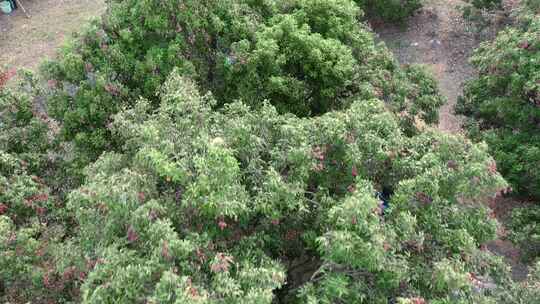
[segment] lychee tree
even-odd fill
[[[521,27],[512,27],[501,32],[493,42],[486,42],[479,47],[471,59],[480,76],[467,83],[463,97],[458,101],[457,112],[469,116],[466,125],[472,138],[486,141],[490,147],[490,151],[499,165],[499,169],[519,195],[540,198],[540,129],[540,20],[538,14],[532,13],[535,17]]]
[[[63,51],[59,61],[44,66],[48,78],[44,88],[31,77],[20,88],[0,91],[0,301],[14,303],[429,303],[529,303],[538,298],[538,267],[531,269],[531,276],[521,284],[512,283],[505,263],[481,246],[495,237],[498,224],[483,202],[487,197],[499,194],[507,188],[485,144],[430,129],[442,100],[433,81],[421,67],[399,67],[385,48],[375,43],[369,30],[357,21],[361,13],[353,2],[344,0],[322,1],[109,1],[109,12]]]
[[[412,131],[416,115],[433,123],[437,118],[437,110],[443,102],[430,76],[418,68],[401,69],[387,49],[374,41],[373,34],[361,21],[362,12],[352,0],[330,0],[259,1],[243,0],[143,1],[126,0],[122,1],[109,1],[107,11],[100,21],[95,21],[68,44],[62,51],[59,59],[45,64],[42,71],[49,84],[47,102],[50,115],[62,124],[61,135],[66,141],[73,142],[86,163],[97,158],[101,152],[117,148],[121,143],[116,142],[107,128],[112,115],[142,96],[150,100],[155,108],[158,103],[154,93],[174,67],[196,81],[203,93],[211,91],[217,99],[216,108],[239,98],[254,108],[260,107],[266,99],[282,113],[290,112],[300,116],[320,115],[328,111],[348,108],[353,100],[379,98],[395,111],[402,113],[404,126]]]
[[[83,303],[148,301],[158,303],[218,303],[241,302],[271,303],[279,299],[288,303],[370,303],[419,298],[436,301],[448,299],[467,301],[485,295],[474,292],[473,276],[491,275],[491,267],[478,268],[475,259],[485,260],[489,254],[479,249],[480,245],[495,237],[497,224],[480,200],[507,186],[496,170],[485,145],[475,145],[462,138],[431,131],[407,138],[400,129],[398,118],[378,100],[355,101],[348,110],[328,113],[316,118],[299,118],[289,114],[280,114],[269,103],[254,111],[237,101],[216,112],[211,109],[216,102],[210,95],[202,96],[192,81],[173,73],[160,92],[160,107],[152,114],[150,101],[140,100],[134,108],[117,114],[111,126],[113,134],[126,142],[121,151],[105,154],[86,170],[86,183],[69,195],[68,208],[78,222],[77,235],[70,241],[79,246],[79,258],[73,258],[74,266],[89,258],[95,262],[80,290]],[[377,194],[389,188],[388,207],[384,207]]]

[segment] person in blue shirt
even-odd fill
[[[392,191],[389,189],[385,187],[383,187],[382,191],[379,192],[379,191],[376,192],[376,196],[380,201],[380,206],[382,213],[381,215],[384,215],[387,209],[390,208],[390,198],[392,194]]]

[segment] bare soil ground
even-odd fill
[[[467,62],[473,51],[481,42],[480,35],[472,28],[470,24],[464,21],[460,7],[466,4],[460,0],[428,0],[423,8],[404,25],[372,24],[373,29],[394,53],[401,64],[424,64],[430,69],[439,82],[439,87],[442,94],[447,97],[447,103],[441,108],[439,129],[456,134],[461,132],[461,119],[453,113],[453,108],[463,88],[465,81],[474,76],[474,68]],[[504,23],[504,18],[498,16],[491,27],[481,36],[485,39],[491,38]]]
[[[534,204],[534,202],[521,200],[511,197],[500,197],[489,201],[489,204],[492,209],[497,220],[502,224],[499,233],[499,238],[496,240],[486,244],[489,250],[503,256],[512,268],[512,275],[515,281],[521,281],[527,278],[528,271],[528,266],[522,262],[521,252],[520,249],[507,239],[507,232],[504,225],[510,220],[512,210],[516,208],[522,208]]]
[[[464,6],[466,2],[459,0],[428,0],[423,8],[404,25],[392,25],[376,22],[371,24],[373,29],[393,52],[401,64],[422,64],[428,67],[438,81],[441,93],[447,98],[447,103],[440,109],[440,116],[439,129],[446,132],[455,133],[463,133],[461,125],[462,119],[452,111],[463,90],[463,86],[467,80],[475,76],[475,71],[468,61],[474,50],[484,40],[492,39],[498,31],[504,27],[509,20],[504,13],[492,16],[492,25],[480,33],[469,23],[463,19],[460,7]],[[489,250],[504,257],[512,269],[513,279],[521,281],[527,277],[527,266],[520,262],[520,250],[509,241],[505,239],[504,223],[508,218],[513,208],[521,206],[523,202],[510,198],[497,198],[489,202],[490,207],[494,210],[496,218],[503,224],[498,239],[486,245]],[[506,11],[510,10],[516,4],[516,0],[509,0],[505,3]]]
[[[89,18],[99,16],[105,9],[104,0],[20,0],[32,18],[27,18],[20,7],[10,15],[6,15],[0,12],[0,66],[7,66],[11,68],[24,68],[35,69],[41,61],[54,56],[58,47],[73,32],[81,29]]]

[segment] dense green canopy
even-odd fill
[[[432,129],[442,99],[433,80],[420,66],[400,67],[385,48],[359,20],[362,13],[352,0],[297,0],[293,1],[231,0],[182,1],[109,1],[108,12],[63,50],[59,60],[45,64],[42,75],[27,74],[20,87],[0,90],[0,300],[11,303],[385,303],[531,303],[539,297],[540,264],[532,270],[528,281],[514,284],[502,259],[485,250],[483,244],[494,239],[499,225],[484,203],[487,198],[502,194],[507,187],[485,145]]]
[[[241,0],[145,1],[126,0],[111,2],[102,22],[95,22],[65,49],[59,59],[43,66],[51,87],[47,102],[52,116],[63,123],[62,135],[94,159],[103,151],[110,149],[116,144],[106,127],[109,117],[141,96],[148,98],[156,105],[155,92],[174,68],[195,80],[203,92],[210,90],[218,101],[216,107],[239,99],[257,109],[266,99],[282,113],[291,112],[300,116],[319,115],[332,110],[345,109],[354,100],[360,97],[365,99],[378,98],[385,101],[394,111],[403,113],[402,123],[412,129],[416,116],[430,123],[437,121],[437,109],[444,100],[436,93],[435,82],[416,66],[401,70],[386,47],[375,43],[372,33],[360,20],[362,13],[351,0],[323,0],[265,1]]]
[[[486,141],[502,172],[519,194],[540,199],[540,138],[540,17],[540,9],[536,14],[532,11],[526,11],[523,18],[526,20],[522,26],[510,28],[501,32],[493,42],[488,42],[479,47],[471,61],[478,69],[479,77],[469,82],[457,108],[458,112],[466,115],[471,118],[468,125],[470,133],[474,138]]]

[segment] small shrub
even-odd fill
[[[415,12],[422,7],[422,0],[356,0],[359,6],[366,11],[369,15],[382,18],[384,20],[392,22],[403,22]]]
[[[523,252],[525,260],[532,261],[540,257],[540,206],[529,206],[527,207],[517,208],[513,210],[509,227],[510,229],[510,239],[514,242],[519,245]]]
[[[469,0],[466,5],[462,7],[464,19],[472,29],[477,36],[477,39],[481,40],[485,40],[485,34],[489,34],[489,30],[490,30],[497,26],[494,22],[495,18],[495,14],[500,13],[502,8],[502,0]]]
[[[71,274],[69,269],[61,267],[63,261],[55,260],[55,248],[62,238],[66,236],[64,217],[61,204],[57,204],[49,189],[42,179],[28,173],[28,163],[0,149],[0,270],[0,300],[11,303],[25,303],[29,301],[35,301],[39,303],[63,301],[76,298],[77,291],[79,287],[79,279],[75,273]]]
[[[217,100],[216,108],[239,98],[254,108],[260,108],[267,100],[281,112],[306,117],[347,108],[355,98],[380,98],[403,117],[403,125],[415,132],[413,120],[427,118],[433,123],[442,100],[427,73],[403,71],[388,50],[375,42],[373,35],[358,19],[363,13],[352,0],[310,1],[304,0],[268,2],[258,1],[221,0],[211,4],[204,1],[112,1],[101,22],[95,21],[65,48],[60,59],[45,64],[42,69],[49,86],[47,101],[50,115],[62,125],[60,134],[63,140],[74,144],[79,164],[88,164],[104,151],[117,149],[120,145],[111,134],[108,128],[112,116],[123,108],[132,106],[135,100],[141,96],[151,100],[155,108],[159,104],[154,93],[174,67],[196,80],[202,92],[211,91]]]
[[[28,164],[31,172],[35,173],[44,168],[46,161],[45,155],[50,147],[52,142],[48,136],[49,129],[46,122],[46,114],[35,115],[34,108],[34,93],[28,91],[28,87],[35,85],[35,79],[30,78],[24,82],[26,85],[18,87],[0,89],[0,113],[1,118],[0,127],[0,150],[13,154]]]
[[[523,28],[510,28],[501,32],[494,41],[482,44],[471,60],[479,72],[479,77],[469,82],[465,89],[464,96],[458,102],[457,111],[471,118],[467,125],[471,135],[480,140],[485,140],[489,144],[491,152],[497,161],[499,169],[511,183],[518,194],[540,198],[540,164],[540,70],[538,62],[540,55],[540,23],[537,19]]]
[[[502,0],[468,0],[467,2],[475,8],[478,9],[491,9],[500,8],[502,5]]]

